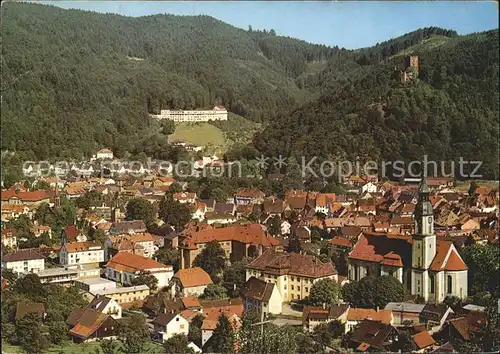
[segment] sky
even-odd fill
[[[154,14],[199,15],[209,15],[234,26],[246,29],[251,25],[253,29],[274,29],[278,35],[294,37],[313,43],[343,47],[350,49],[365,47],[396,37],[419,28],[433,26],[456,30],[460,34],[464,34],[498,28],[498,1],[452,1],[422,1],[352,2],[324,1],[298,2],[284,1],[280,2],[262,1],[177,1],[81,1],[77,2],[67,1],[38,1],[36,2],[67,8],[74,8],[106,13],[113,13],[135,17]]]

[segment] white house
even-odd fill
[[[284,220],[281,224],[280,229],[281,235],[289,235],[291,230],[291,224],[286,220]]]
[[[45,269],[44,257],[39,253],[35,250],[31,249],[22,249],[15,252],[8,253],[2,257],[2,268],[11,269],[17,273],[36,273]]]
[[[15,234],[11,231],[7,231],[5,228],[3,231],[2,229],[2,244],[4,247],[8,247],[12,249],[16,247],[17,245],[17,238]]]
[[[157,287],[160,289],[168,285],[173,276],[173,267],[170,265],[165,265],[149,258],[134,254],[125,252],[119,252],[110,259],[106,265],[106,277],[119,283],[128,285],[132,285],[132,281],[141,271],[145,271],[149,272],[157,278],[158,282]]]
[[[244,306],[245,312],[250,312],[252,311],[258,314],[262,314],[266,317],[269,313],[274,314],[280,314],[282,311],[282,300],[277,286],[273,283],[262,280],[252,276],[247,281],[244,285],[243,290]]]
[[[85,242],[80,242],[64,243],[60,251],[59,260],[60,258],[60,264],[65,266],[69,265],[86,264],[92,264],[97,263],[104,262],[104,250],[102,246],[99,242],[92,242],[89,241]]]
[[[205,203],[198,203],[195,208],[192,209],[192,219],[196,219],[197,220],[202,221],[205,219],[205,215],[207,211],[207,207]]]
[[[105,149],[107,148],[99,150],[96,154],[96,158],[99,159],[113,159],[114,157],[114,155],[112,151],[108,149]]]
[[[171,337],[176,334],[185,334],[187,337],[189,330],[189,322],[179,314],[173,313],[162,313],[157,317],[153,320],[154,330],[154,334],[163,342],[167,341]]]
[[[122,308],[120,304],[115,300],[105,296],[97,295],[91,302],[87,307],[92,308],[104,314],[109,315],[115,319],[122,318]]]
[[[377,191],[377,185],[371,182],[368,182],[366,183],[360,187],[360,194],[369,193],[376,193]]]

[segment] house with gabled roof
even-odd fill
[[[71,327],[68,333],[71,338],[76,342],[82,342],[93,341],[101,339],[116,339],[119,333],[119,323],[111,316],[93,308],[88,307],[86,308],[75,308],[70,314],[66,322]]]
[[[265,317],[269,314],[281,314],[282,310],[282,299],[277,286],[273,283],[267,282],[252,276],[245,283],[242,290],[242,296],[244,300],[245,312],[254,312]]]
[[[97,241],[88,241],[86,242],[76,242],[64,243],[61,248],[59,255],[60,264],[65,266],[70,265],[97,264],[104,261],[104,249],[101,243]]]
[[[238,225],[220,228],[195,228],[196,231],[184,231],[179,242],[181,268],[186,268],[191,267],[195,258],[206,246],[210,241],[217,241],[225,252],[226,257],[232,261],[240,260],[246,257],[252,257],[260,253],[265,249],[278,247],[282,244],[277,239],[269,235],[260,224],[255,223],[246,225]]]
[[[16,251],[8,253],[2,256],[2,268],[11,269],[17,273],[36,273],[45,269],[45,260],[44,256],[39,253],[37,249],[21,249]]]
[[[194,268],[181,269],[175,273],[173,277],[170,285],[172,290],[172,296],[198,296],[202,295],[204,291],[207,286],[213,284],[213,282],[209,274],[205,272],[202,268],[198,267],[192,267]]]
[[[107,314],[111,316],[115,319],[118,319],[122,317],[122,308],[120,304],[115,300],[109,297],[100,295],[96,295],[92,301],[87,305],[87,308],[91,308],[96,310],[104,314]]]
[[[336,281],[338,280],[337,272],[331,262],[325,263],[318,260],[315,256],[303,254],[278,252],[272,250],[268,250],[248,264],[246,268],[246,280],[250,279],[252,276],[276,284],[281,296],[282,302],[289,302],[303,299],[309,295],[312,285],[316,282],[322,279],[329,278]]]
[[[158,279],[158,290],[168,285],[173,275],[173,267],[170,265],[165,265],[150,258],[144,257],[139,255],[126,252],[119,252],[106,263],[106,277],[111,280],[124,284],[131,285],[133,280],[141,271],[145,271],[149,272]]]
[[[356,327],[349,338],[349,347],[361,352],[370,351],[374,351],[391,352],[392,346],[398,335],[397,329],[390,324],[387,324],[379,321],[365,320]]]
[[[189,322],[182,316],[178,313],[172,312],[167,313],[163,313],[157,316],[152,322],[154,329],[153,331],[158,340],[162,342],[166,341],[173,336],[177,334],[183,334],[187,336],[189,332]]]

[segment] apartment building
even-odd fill
[[[107,278],[122,284],[131,285],[134,278],[142,271],[148,271],[158,279],[158,289],[167,286],[174,274],[172,265],[165,265],[149,258],[130,253],[123,252],[119,252],[110,259],[106,265],[106,276]]]
[[[228,112],[224,107],[220,106],[216,106],[211,110],[161,110],[160,115],[150,115],[154,118],[160,120],[164,119],[168,119],[177,122],[206,122],[212,120],[228,120]]]
[[[36,273],[45,269],[45,260],[43,256],[34,249],[23,249],[13,252],[7,254],[2,257],[2,268],[11,269],[17,273],[29,273],[31,272]]]
[[[264,231],[261,225],[257,224],[250,224],[248,225],[242,225],[219,228],[215,228],[205,229],[193,232],[187,235],[182,235],[179,243],[181,268],[187,268],[192,267],[193,262],[197,255],[205,248],[207,244],[216,240],[225,252],[226,258],[232,262],[248,257],[253,257],[262,253],[265,249],[274,248],[279,248],[281,243]]]
[[[331,263],[322,263],[314,256],[302,254],[277,252],[269,249],[246,266],[246,281],[253,277],[272,283],[276,285],[281,296],[282,302],[289,302],[303,299],[309,295],[312,285],[316,282],[322,279],[329,278],[336,281],[338,280],[337,272]]]
[[[87,264],[97,264],[104,261],[104,250],[102,246],[99,242],[88,242],[79,242],[65,243],[61,248],[60,254],[59,256],[60,260],[60,264],[64,266],[72,265]]]

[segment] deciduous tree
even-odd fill
[[[125,214],[126,220],[143,220],[147,224],[149,224],[155,220],[156,216],[156,212],[154,206],[150,202],[145,199],[141,198],[134,198],[129,200],[126,206],[126,212]]]
[[[225,252],[217,241],[213,241],[208,243],[201,253],[198,254],[193,262],[194,266],[200,267],[206,271],[210,276],[214,282],[218,279],[220,273],[225,269],[226,265]]]
[[[316,306],[320,306],[324,304],[328,305],[338,303],[339,299],[340,291],[340,286],[336,282],[331,279],[327,278],[320,280],[313,284],[311,288],[310,293],[308,300],[311,305]]]

